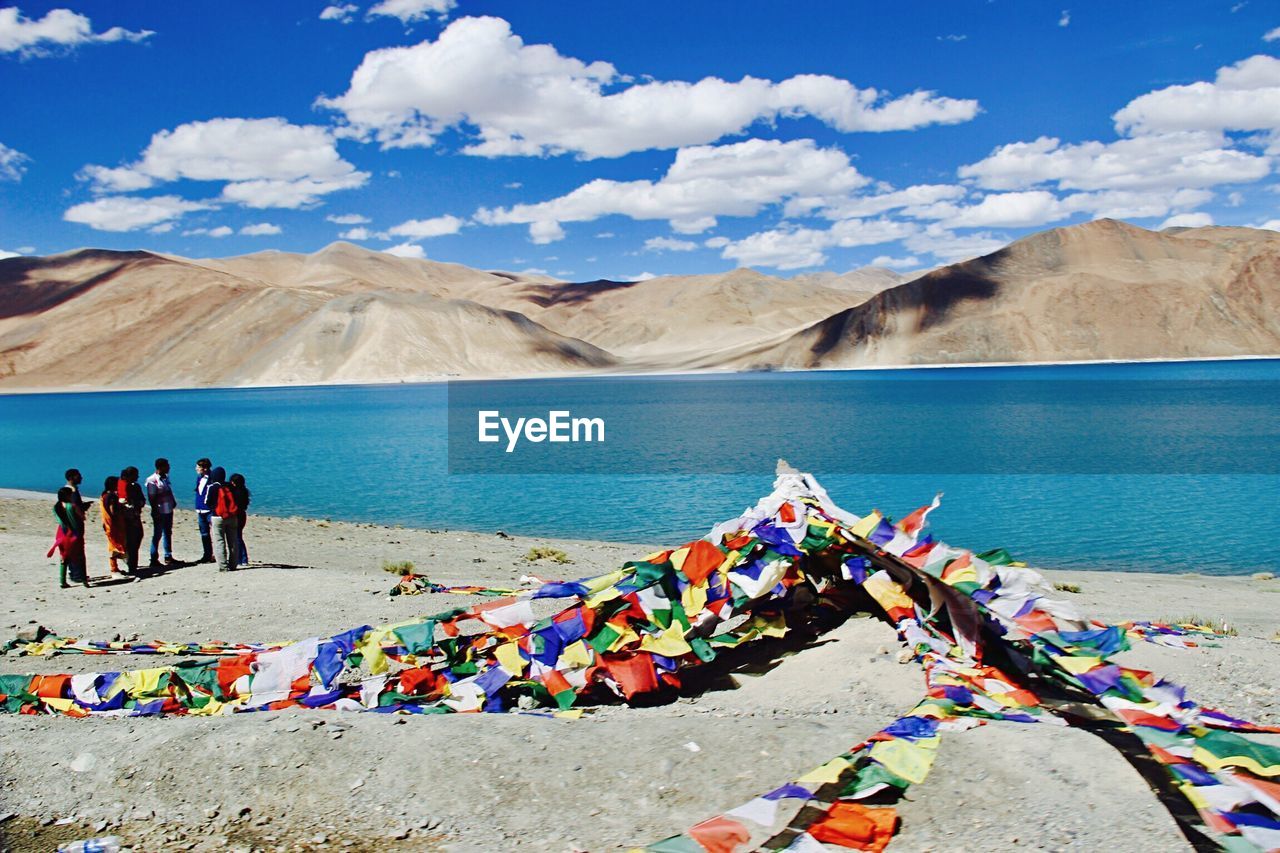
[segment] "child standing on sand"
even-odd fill
[[[58,499],[54,506],[54,513],[59,525],[53,546],[46,555],[51,557],[56,551],[60,556],[60,588],[68,588],[68,574],[71,581],[89,587],[84,546],[84,524],[85,512],[81,502],[77,500],[75,487],[65,486],[58,491]]]
[[[118,489],[119,477],[110,476],[105,479],[103,491],[100,497],[103,529],[107,540],[110,568],[111,574],[115,575],[120,573],[118,559],[126,556],[126,522],[123,509],[119,502]]]

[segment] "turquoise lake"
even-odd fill
[[[189,507],[193,461],[202,456],[247,476],[256,512],[458,529],[674,545],[696,536],[771,490],[773,460],[780,456],[815,474],[838,504],[859,515],[875,507],[897,518],[943,491],[942,507],[930,517],[935,537],[979,550],[1002,546],[1040,567],[1219,574],[1280,570],[1280,360],[1214,362],[507,381],[476,383],[17,395],[0,396],[0,487],[53,491],[67,466],[83,470],[86,496],[97,493],[104,476],[132,463],[146,473],[156,455],[173,461],[175,490]],[[522,413],[561,407],[603,418],[610,427],[603,445],[526,446],[511,454],[475,443],[474,407]]]

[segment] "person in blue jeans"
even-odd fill
[[[212,509],[207,502],[212,466],[211,460],[207,458],[202,458],[196,461],[195,467],[197,478],[195,488],[195,508],[197,515],[203,551],[199,563],[211,563],[216,561],[213,553],[210,516]]]
[[[150,562],[153,567],[158,566],[159,546],[163,540],[166,564],[171,565],[175,563],[172,545],[172,533],[173,513],[176,507],[176,500],[168,477],[170,466],[167,459],[157,458],[155,462],[155,471],[147,479],[145,483],[148,501],[151,507],[153,526],[150,553]]]

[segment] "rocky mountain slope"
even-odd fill
[[[669,276],[641,282],[568,282],[398,257],[340,242],[308,256],[270,251],[232,258],[195,260],[140,251],[83,250],[42,258],[0,259],[0,391],[62,387],[120,388],[414,381],[444,378],[677,369],[809,369],[884,365],[1194,357],[1280,354],[1280,232],[1220,227],[1152,231],[1109,219],[1031,235],[985,257],[939,268],[911,280],[882,268],[778,278],[747,269],[707,275]]]

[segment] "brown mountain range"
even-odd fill
[[[746,268],[720,274],[663,277],[641,282],[568,282],[393,256],[339,242],[311,255],[269,252],[223,259],[194,260],[142,251],[81,250],[56,256],[0,259],[0,390],[417,381],[455,376],[484,377],[681,369],[834,368],[874,365],[1280,355],[1280,233],[1242,228],[1170,229],[1157,233],[1109,219],[1033,234],[995,253],[911,278],[877,268],[779,279]]]

